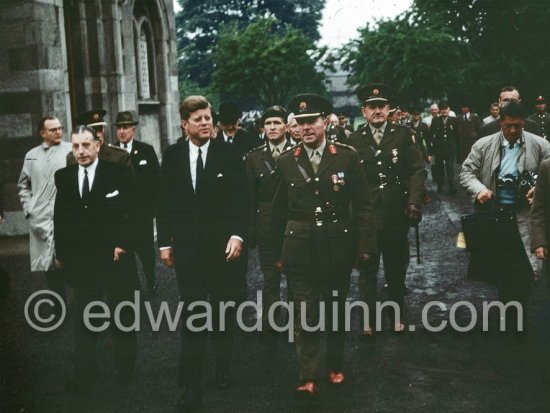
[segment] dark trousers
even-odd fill
[[[324,269],[311,272],[303,272],[287,271],[287,276],[291,289],[292,302],[294,307],[295,346],[299,368],[299,378],[300,382],[309,381],[318,381],[319,377],[320,345],[320,332],[318,328],[311,332],[303,330],[301,321],[303,317],[309,327],[318,326],[320,317],[320,298],[324,303],[325,328],[327,339],[327,355],[326,364],[328,369],[337,372],[342,371],[344,356],[345,334],[345,304],[349,287],[351,268],[332,272],[326,266]],[[336,327],[333,323],[333,312],[335,304],[338,312]],[[333,297],[333,291],[337,291],[337,297]],[[302,315],[302,305],[306,313]]]
[[[45,276],[47,284],[48,289],[58,294],[67,305],[65,286],[65,271],[60,269],[56,269],[54,270],[46,271]],[[61,305],[56,302],[55,300],[55,304],[52,311],[56,314],[60,314],[61,310]]]
[[[234,300],[235,296],[222,289],[216,292],[200,286],[194,286],[190,283],[185,283],[185,288],[181,288],[181,299],[184,303],[182,314],[182,332],[180,364],[178,382],[182,386],[200,386],[202,381],[202,371],[207,335],[211,334],[215,357],[216,369],[221,372],[229,372],[233,350],[233,338],[235,327],[235,308],[226,308],[223,318],[224,329],[221,328],[220,303]],[[191,325],[195,328],[190,330],[187,322],[190,316],[206,313],[202,304],[189,312],[189,304],[198,301],[208,301],[212,309],[212,331],[197,331],[197,329],[204,327],[206,323],[205,318],[200,318]]]
[[[454,178],[455,172],[454,167],[456,160],[456,153],[450,151],[439,154],[436,154],[434,158],[433,175],[434,180],[438,187],[438,189],[442,189],[444,185],[445,181],[445,173],[446,173],[449,185],[449,189],[454,189]]]
[[[369,310],[367,324],[368,327],[375,328],[376,303],[378,282],[377,278],[380,262],[380,256],[383,257],[384,270],[387,287],[388,299],[394,302],[399,306],[401,314],[403,314],[404,297],[406,293],[405,281],[407,268],[409,263],[409,252],[408,233],[409,227],[404,226],[399,228],[377,231],[377,241],[380,253],[368,262],[366,270],[360,272],[359,279],[359,288],[360,298],[367,303]],[[397,322],[400,320],[393,320]]]
[[[76,380],[87,381],[92,381],[97,375],[98,368],[95,355],[95,350],[99,333],[92,332],[84,325],[83,316],[85,308],[91,301],[99,301],[104,302],[108,305],[111,315],[109,329],[112,335],[113,343],[113,355],[114,365],[117,370],[124,373],[133,371],[135,363],[137,342],[136,331],[125,332],[117,328],[114,319],[115,307],[123,301],[134,301],[134,295],[135,283],[114,283],[107,279],[102,282],[85,285],[75,285],[73,289],[74,329],[74,372]],[[131,308],[124,306],[120,314],[120,320],[123,326],[127,327],[132,325],[134,320],[134,314]],[[92,326],[99,325],[106,320],[103,319],[91,321]],[[90,274],[90,276],[97,276],[97,274]],[[97,308],[92,312],[98,312]]]
[[[155,281],[155,254],[154,241],[153,222],[152,218],[144,218],[139,221],[136,239],[134,244],[136,253],[140,260],[145,274],[148,287],[152,287]]]

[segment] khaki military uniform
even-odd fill
[[[366,270],[360,272],[359,285],[360,294],[370,307],[368,325],[374,329],[373,319],[377,289],[377,276],[380,260],[380,255],[384,256],[384,268],[389,300],[395,302],[402,308],[406,290],[405,279],[409,258],[408,232],[410,223],[404,213],[408,204],[415,204],[421,208],[425,193],[425,183],[426,175],[420,147],[414,134],[410,129],[387,122],[382,138],[377,145],[368,124],[360,128],[348,138],[348,144],[357,149],[366,174],[368,193],[373,205],[373,223],[376,229],[376,237],[380,254],[368,263]]]
[[[268,310],[273,303],[280,300],[280,274],[275,268],[275,257],[270,243],[269,230],[273,197],[275,192],[275,172],[276,162],[267,143],[247,153],[246,158],[246,167],[251,206],[248,229],[249,244],[253,246],[258,245],[260,264],[263,274],[263,331],[269,329]],[[283,149],[291,148],[292,144],[287,141]]]
[[[371,205],[366,188],[367,183],[356,150],[345,145],[327,142],[316,174],[312,168],[305,146],[301,143],[281,155],[277,163],[277,187],[273,203],[272,231],[275,253],[281,260],[291,287],[294,309],[296,350],[298,358],[300,381],[317,381],[320,351],[319,332],[308,332],[303,330],[300,323],[301,315],[301,304],[305,304],[306,319],[309,326],[317,325],[319,318],[319,299],[322,294],[325,304],[325,316],[327,336],[327,369],[334,371],[342,371],[345,332],[343,330],[345,313],[344,306],[349,286],[351,269],[358,254],[376,250],[371,218]],[[337,303],[339,331],[333,331],[333,303]]]
[[[134,173],[134,170],[132,165],[131,158],[127,151],[119,147],[110,144],[104,143],[100,148],[98,158],[105,161],[116,163],[126,166]],[[68,152],[66,160],[68,165],[76,164],[77,162],[72,152]]]

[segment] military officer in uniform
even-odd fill
[[[258,245],[260,264],[263,274],[263,295],[262,330],[268,334],[261,335],[268,341],[273,337],[268,318],[268,311],[272,304],[280,300],[280,273],[275,268],[275,258],[270,243],[269,230],[272,202],[275,189],[275,171],[276,161],[282,152],[293,146],[286,138],[286,128],[287,112],[282,106],[272,106],[265,111],[260,120],[267,138],[267,143],[253,150],[246,155],[246,166],[251,205],[248,233],[250,241],[250,246]]]
[[[334,142],[328,142],[325,135],[326,117],[331,111],[331,103],[318,95],[302,94],[291,99],[289,109],[294,113],[302,135],[302,142],[282,154],[277,161],[277,188],[274,196],[271,227],[275,256],[280,258],[276,265],[284,271],[289,281],[294,309],[295,331],[295,344],[299,367],[300,385],[294,390],[297,398],[309,400],[318,398],[319,364],[320,352],[319,331],[306,331],[300,321],[303,316],[309,326],[319,325],[320,296],[323,295],[327,337],[327,356],[328,382],[332,385],[341,385],[346,380],[343,372],[344,332],[344,306],[350,282],[350,275],[354,262],[365,262],[376,249],[371,222],[371,204],[366,191],[366,180],[356,151],[351,147]],[[338,326],[333,325],[335,317],[338,321]],[[339,314],[333,314],[335,305]]]
[[[105,143],[105,127],[107,124],[104,119],[106,112],[104,109],[93,109],[76,115],[74,124],[88,126],[96,131],[96,138],[100,144],[99,159],[120,164],[127,166],[134,174],[134,170],[130,155],[123,149],[111,144]],[[72,152],[69,152],[66,160],[68,165],[72,165],[78,163]]]
[[[439,103],[440,115],[432,121],[430,128],[430,134],[433,153],[428,154],[434,156],[434,160],[433,177],[437,186],[437,192],[442,192],[445,180],[445,174],[447,175],[449,192],[451,194],[456,193],[454,182],[455,170],[455,163],[457,158],[458,148],[458,126],[456,118],[449,116],[449,104],[446,102]]]
[[[418,224],[422,216],[421,208],[425,192],[425,179],[426,175],[420,147],[413,132],[408,128],[390,123],[388,119],[391,90],[386,84],[372,83],[359,88],[357,94],[362,104],[361,111],[367,123],[348,138],[348,144],[357,150],[366,173],[367,183],[367,192],[373,204],[373,217],[379,254],[360,272],[359,281],[360,296],[369,306],[369,321],[363,325],[369,326],[362,332],[364,336],[370,338],[374,337],[375,327],[373,322],[377,289],[377,276],[381,254],[383,258],[388,298],[397,304],[402,313],[406,291],[405,279],[409,258],[408,231],[410,225]],[[392,318],[394,331],[403,331],[405,327],[396,313]]]
[[[542,137],[550,141],[550,114],[546,111],[547,105],[543,96],[538,96],[535,100],[535,112],[527,118],[539,124],[542,132]]]

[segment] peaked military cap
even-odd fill
[[[356,92],[359,99],[362,103],[379,102],[389,102],[392,96],[392,92],[391,87],[387,85],[382,83],[372,83],[359,87]]]
[[[103,109],[93,109],[81,113],[76,116],[75,121],[75,125],[85,125],[90,127],[97,126],[103,126],[107,125],[104,119],[107,112]]]
[[[309,118],[315,118],[320,116],[324,117],[332,113],[332,104],[326,99],[321,96],[314,94],[300,94],[293,97],[288,104],[289,109],[294,113],[296,119]]]
[[[546,102],[544,97],[543,96],[539,96],[535,99],[535,103],[538,104],[545,104]]]
[[[242,115],[242,113],[233,102],[225,102],[220,104],[219,109],[219,119],[221,123],[226,125],[235,123]]]
[[[264,124],[266,119],[271,117],[275,117],[282,118],[286,124],[287,120],[287,116],[288,116],[287,112],[283,107],[278,105],[274,105],[266,109],[261,118],[261,127]]]

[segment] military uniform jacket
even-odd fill
[[[314,264],[315,245],[323,245],[324,262],[329,261],[331,268],[351,268],[357,253],[376,252],[376,245],[371,218],[372,206],[366,189],[366,180],[356,151],[352,148],[341,144],[327,142],[317,173],[315,175],[302,142],[279,156],[277,163],[277,187],[273,202],[273,210],[271,230],[275,255],[283,261],[285,269],[292,271],[309,271]]]
[[[357,149],[366,174],[368,192],[373,204],[373,219],[375,227],[379,229],[400,228],[409,224],[404,214],[407,204],[415,204],[421,207],[424,198],[426,173],[420,147],[412,131],[405,127],[392,124],[388,122],[379,146],[375,142],[368,124],[360,128],[348,138],[348,144]]]
[[[415,134],[417,141],[420,146],[423,157],[426,159],[429,153],[433,153],[432,152],[431,142],[429,134],[429,127],[425,123],[420,120],[417,127],[414,126],[414,124],[411,124],[411,128]]]
[[[433,120],[430,129],[430,134],[432,145],[432,153],[428,153],[431,155],[445,157],[457,154],[458,148],[458,123],[456,118],[448,116],[446,122],[444,122],[442,117],[439,116]]]
[[[546,112],[542,113],[544,114],[535,113],[529,116],[528,119],[538,123],[539,126],[542,133],[542,135],[541,136],[548,140],[550,140],[550,114]]]
[[[249,244],[253,246],[259,240],[263,241],[269,239],[269,227],[271,216],[271,211],[273,198],[275,191],[275,171],[276,163],[272,155],[268,144],[264,144],[248,153],[246,156],[246,164],[247,178],[250,197],[250,213],[248,229]],[[293,145],[287,140],[284,148],[287,149]]]

